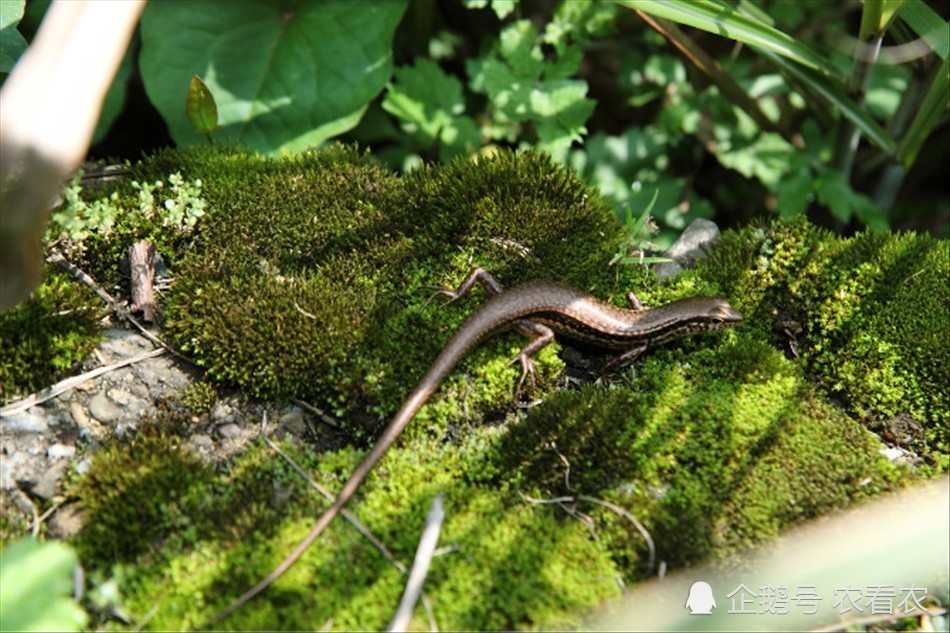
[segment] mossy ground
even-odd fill
[[[433,284],[455,284],[476,263],[509,285],[533,278],[559,279],[620,303],[623,292],[633,287],[648,306],[695,293],[724,296],[748,318],[734,330],[682,341],[650,353],[603,385],[560,391],[563,365],[553,345],[540,355],[539,406],[523,411],[509,403],[518,369],[504,367],[521,342],[515,334],[497,336],[468,356],[369,479],[351,509],[400,559],[409,562],[432,497],[444,493],[447,516],[440,543],[455,548],[435,559],[425,586],[442,629],[579,627],[585,609],[619,592],[617,576],[631,582],[649,575],[646,544],[627,520],[599,506],[578,506],[592,521],[584,524],[555,505],[527,503],[520,494],[546,499],[576,492],[628,508],[650,531],[660,560],[676,567],[770,538],[787,526],[899,485],[916,475],[883,459],[870,426],[893,415],[909,415],[925,430],[917,445],[927,475],[947,468],[947,243],[918,236],[860,235],[847,241],[815,229],[802,220],[727,232],[706,263],[662,287],[642,272],[607,266],[623,235],[597,194],[535,153],[463,161],[397,178],[351,148],[337,148],[274,162],[222,147],[163,153],[135,168],[145,182],[172,170],[202,181],[209,208],[187,248],[168,256],[176,279],[166,310],[165,333],[207,368],[210,376],[266,398],[303,397],[338,415],[354,446],[318,454],[303,444],[285,446],[316,480],[335,490],[356,466],[364,448],[479,299],[421,310]],[[196,628],[271,570],[301,539],[325,505],[281,458],[260,443],[217,472],[188,457],[171,431],[99,453],[93,470],[73,488],[89,510],[88,527],[77,539],[84,564],[101,575],[121,572],[125,608],[134,621],[150,612],[149,629]],[[388,622],[405,580],[355,529],[339,519],[284,578],[221,625],[230,628],[381,628]]]

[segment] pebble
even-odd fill
[[[90,399],[87,406],[89,414],[98,421],[104,423],[110,423],[115,421],[121,416],[122,412],[113,402],[111,402],[105,394],[100,392]]]
[[[241,429],[239,425],[233,423],[229,423],[221,426],[217,429],[218,434],[222,437],[226,439],[230,439],[238,437],[241,433]]]
[[[75,446],[69,446],[61,443],[57,443],[50,446],[47,450],[47,456],[51,459],[55,460],[60,459],[69,459],[73,457],[76,451]]]

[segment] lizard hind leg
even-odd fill
[[[540,323],[526,319],[519,319],[514,326],[517,331],[531,339],[508,364],[511,365],[519,361],[522,368],[522,372],[513,394],[514,401],[518,400],[526,378],[530,379],[532,390],[536,385],[536,373],[534,362],[531,357],[554,340],[554,332],[548,327]]]

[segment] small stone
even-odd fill
[[[59,491],[59,484],[68,466],[67,460],[58,460],[48,467],[29,488],[32,494],[44,499],[52,499]]]
[[[210,454],[214,448],[214,443],[211,437],[205,434],[199,434],[192,435],[189,441],[189,448],[200,455]]]
[[[149,391],[146,385],[137,382],[130,386],[130,390],[133,395],[141,399],[145,399],[150,397]]]
[[[91,398],[88,403],[88,410],[92,417],[103,423],[110,423],[116,421],[121,415],[121,411],[105,394],[100,392]]]
[[[214,422],[231,422],[233,419],[233,409],[222,400],[218,400],[213,407],[211,414],[211,420]]]
[[[89,456],[76,464],[75,468],[75,472],[79,475],[84,475],[88,472],[92,465],[92,460]]]
[[[111,389],[108,393],[109,399],[120,405],[128,405],[133,401],[134,397],[129,392],[119,389]]]
[[[229,439],[237,437],[240,435],[241,431],[240,427],[236,424],[232,423],[228,423],[221,426],[217,429],[219,435],[225,439]]]
[[[61,540],[65,540],[79,533],[83,526],[84,522],[84,516],[78,503],[72,503],[61,507],[49,518],[48,525],[49,535]]]
[[[720,233],[718,226],[713,222],[703,219],[696,219],[687,227],[679,238],[663,255],[674,260],[673,262],[661,263],[654,266],[654,272],[661,281],[671,278],[680,272],[685,267],[691,267],[696,261],[704,256],[705,251]]]
[[[47,450],[47,457],[52,460],[67,459],[71,459],[75,454],[76,450],[74,446],[69,446],[61,443],[57,443],[50,446]]]
[[[297,437],[301,437],[305,434],[307,430],[304,412],[299,406],[292,406],[285,410],[281,415],[279,419],[279,425],[288,433]]]
[[[84,407],[78,401],[72,401],[69,406],[70,414],[77,425],[83,428],[87,428],[92,425]]]
[[[48,432],[49,428],[48,423],[45,417],[27,411],[1,419],[0,428],[5,433],[17,433],[44,434]]]

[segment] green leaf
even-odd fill
[[[159,2],[147,4],[141,21],[142,45],[140,67],[148,96],[164,118],[175,142],[184,145],[199,142],[183,108],[191,76],[200,75],[216,98],[221,128],[214,136],[245,144],[269,154],[306,149],[354,127],[370,102],[384,87],[392,74],[391,40],[407,4],[404,0],[378,3],[335,1],[287,4],[260,0],[224,3],[205,0],[187,3]]]
[[[801,42],[779,30],[726,4],[709,0],[620,0],[620,3],[632,9],[667,19],[776,53],[821,73],[827,73],[832,66],[828,60]]]
[[[863,0],[862,15],[858,38],[864,42],[875,35],[885,32],[891,22],[897,15],[907,0]]]
[[[779,182],[776,188],[777,199],[776,207],[782,218],[789,218],[804,213],[813,197],[814,181],[809,170],[801,169],[794,172]]]
[[[72,572],[78,562],[72,549],[60,542],[41,543],[30,537],[9,544],[0,555],[0,621],[5,631],[79,631],[86,625],[87,615],[71,597],[73,582]]]
[[[470,118],[462,116],[465,107],[462,85],[458,79],[443,72],[435,62],[419,58],[414,66],[397,68],[395,72],[395,83],[389,85],[381,108],[401,120],[402,129],[428,147],[440,140],[444,144],[441,158],[448,160],[469,148],[476,148],[479,144],[480,138],[477,127]]]
[[[945,58],[943,62],[934,74],[925,96],[902,142],[900,150],[901,161],[908,168],[914,163],[921,148],[931,132],[946,116],[950,99],[950,64]]]
[[[543,68],[544,60],[540,47],[536,44],[538,33],[529,20],[520,20],[505,28],[500,34],[500,53],[514,74],[521,79],[534,79],[540,77]]]
[[[942,60],[946,60],[950,54],[950,30],[947,25],[947,21],[938,14],[922,0],[912,0],[905,5],[900,14],[901,20],[905,23],[922,39],[931,47]]]
[[[218,128],[218,111],[213,95],[198,75],[194,75],[189,84],[188,94],[185,108],[187,117],[194,128],[195,134],[209,134]]]
[[[0,4],[0,73],[9,73],[27,47],[27,43],[25,39],[16,28],[23,16],[25,7],[25,0],[3,0]]]

